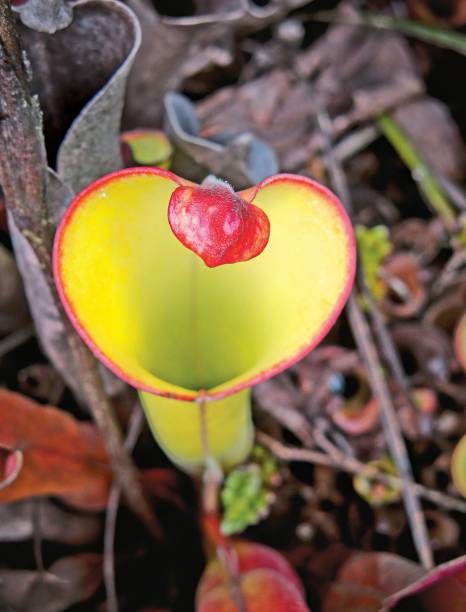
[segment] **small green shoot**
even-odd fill
[[[274,459],[267,450],[262,447],[256,446],[251,454],[252,462],[244,466],[234,469],[228,476],[224,484],[221,494],[221,498],[224,510],[221,528],[223,535],[231,535],[243,532],[248,526],[256,524],[267,515],[275,497],[270,488],[273,484],[277,474],[277,465]]]
[[[356,226],[356,234],[359,257],[366,283],[368,288],[375,300],[379,301],[383,298],[386,292],[386,285],[381,278],[381,269],[392,249],[388,229],[382,225],[375,226],[370,228],[360,225]]]

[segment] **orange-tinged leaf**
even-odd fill
[[[79,422],[65,412],[51,406],[42,406],[23,396],[4,389],[0,389],[0,445],[22,453],[23,463],[16,476],[9,484],[0,491],[0,502],[11,502],[29,497],[50,495],[59,497],[71,504],[84,509],[101,509],[105,507],[111,480],[111,474],[105,449],[101,436],[93,425]]]

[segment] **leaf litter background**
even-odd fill
[[[253,390],[259,443],[269,450],[273,468],[250,501],[262,517],[244,535],[279,549],[301,574],[311,610],[463,610],[466,598],[465,573],[466,451],[457,445],[465,431],[466,379],[466,324],[459,324],[466,311],[465,89],[466,17],[463,2],[399,1],[205,0],[179,1],[117,0],[28,0],[14,3],[22,42],[31,66],[31,86],[41,105],[49,166],[47,201],[50,216],[57,222],[75,192],[103,174],[121,167],[119,132],[140,127],[164,129],[174,148],[171,169],[195,181],[212,172],[242,188],[278,170],[304,173],[332,186],[351,208],[358,235],[361,276],[348,317],[343,316],[324,344],[292,369]],[[102,579],[104,520],[112,477],[102,438],[90,420],[57,313],[34,254],[0,206],[0,462],[3,474],[0,490],[0,610],[106,610]],[[194,591],[204,563],[193,482],[172,468],[144,428],[133,451],[143,487],[151,498],[163,531],[163,540],[153,540],[122,503],[116,527],[115,554],[117,589],[121,611],[193,610]],[[124,430],[128,427],[134,400],[133,393],[108,373],[102,372]],[[263,450],[226,485],[240,490],[263,460]],[[369,347],[355,309],[373,326]],[[235,521],[245,508],[228,507],[224,518]],[[390,427],[386,398],[395,411],[396,427]],[[409,511],[413,498],[421,502],[422,516]],[[382,372],[387,388],[373,383]],[[428,571],[431,554],[437,568]]]

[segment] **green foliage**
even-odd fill
[[[360,225],[356,227],[356,234],[359,256],[362,269],[367,285],[375,300],[379,300],[383,298],[385,294],[386,288],[380,277],[380,273],[381,267],[392,250],[388,229],[382,225],[369,228]]]
[[[221,498],[224,509],[223,518],[221,525],[222,532],[226,535],[230,535],[240,533],[249,526],[257,523],[267,515],[274,497],[269,488],[277,473],[277,466],[275,461],[268,451],[262,447],[256,446],[251,455],[252,462],[245,466],[239,467],[230,472],[224,484],[221,494]]]

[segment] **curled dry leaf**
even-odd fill
[[[81,545],[88,544],[96,540],[100,533],[101,523],[100,518],[86,514],[72,513],[45,499],[39,500],[26,500],[5,504],[0,504],[0,542],[14,542],[33,538],[35,527],[35,515],[37,519],[38,528],[43,539],[69,545]]]
[[[120,123],[126,79],[139,44],[140,33],[138,23],[131,11],[118,2],[97,0],[80,1],[74,4],[74,19],[69,27],[52,35],[34,31],[24,27],[20,29],[21,38],[31,64],[33,76],[32,89],[38,94],[44,117],[44,129],[49,159],[53,159],[64,136],[58,155],[58,167],[61,178],[52,171],[48,172],[47,205],[50,218],[54,224],[58,222],[72,197],[72,189],[77,189],[105,173],[121,167],[119,137]],[[42,347],[54,366],[77,396],[81,398],[82,390],[68,346],[65,331],[48,286],[36,257],[29,244],[17,230],[10,218],[10,231],[20,272],[23,277],[32,314]],[[107,391],[112,395],[121,391],[122,385],[102,369]]]
[[[6,334],[14,331],[27,324],[29,317],[27,305],[20,276],[14,259],[7,249],[0,243],[0,335]]]
[[[42,406],[16,393],[0,388],[0,420],[2,424],[0,432],[0,444],[23,453],[23,464],[15,479],[0,492],[0,502],[10,502],[34,496],[55,495],[77,507],[92,510],[99,510],[105,507],[111,479],[107,456],[102,439],[94,426],[86,423],[80,423],[64,412],[51,406]]]
[[[32,29],[50,34],[54,33],[69,26],[73,18],[72,6],[69,0],[24,0],[21,2],[12,2],[13,10],[18,13],[23,24]]]
[[[272,146],[277,153],[282,169],[292,171],[307,165],[311,155],[323,149],[324,144],[316,123],[317,108],[314,101],[317,95],[321,105],[328,109],[333,122],[334,135],[340,135],[355,124],[366,121],[423,92],[423,84],[414,62],[409,47],[402,37],[392,32],[375,32],[350,26],[334,25],[311,48],[298,56],[295,67],[298,75],[293,75],[289,70],[275,69],[241,86],[225,87],[199,102],[197,106],[202,127],[201,133],[211,137],[228,129],[254,132]],[[317,74],[311,89],[306,79]]]
[[[62,558],[52,564],[46,572],[4,569],[0,570],[0,605],[3,610],[26,610],[30,612],[60,612],[67,609],[72,605],[90,598],[100,585],[102,578],[102,559],[101,555],[90,553],[85,553],[74,556]]]
[[[460,528],[458,522],[448,515],[438,510],[430,509],[426,509],[425,514],[431,543],[434,550],[440,550],[449,548],[453,548],[457,545],[460,534]]]
[[[358,370],[362,367],[356,351],[350,351],[339,346],[333,345],[329,345],[318,348],[296,364],[293,369],[296,373],[298,383],[300,391],[306,395],[315,395],[322,386],[325,391],[325,396],[344,392],[344,386],[345,382],[343,377],[346,373]]]
[[[75,190],[81,189],[102,175],[120,168],[122,164],[118,138],[123,107],[126,82],[140,44],[141,36],[140,27],[132,12],[120,3],[106,0],[106,2],[85,2],[76,6],[75,11],[76,30],[72,32],[68,31],[68,37],[61,44],[69,48],[78,48],[82,57],[72,56],[78,68],[83,55],[86,59],[84,78],[88,78],[89,67],[99,58],[101,63],[100,70],[110,76],[97,91],[93,97],[74,120],[59,148],[57,160],[58,174]],[[91,23],[91,31],[81,32],[87,23]],[[79,83],[84,82],[74,74],[73,81]],[[82,10],[82,25],[77,21]],[[89,47],[80,48],[84,40]]]
[[[309,395],[310,403],[307,408],[313,412],[314,406],[319,412],[323,406],[332,420],[338,427],[350,435],[361,435],[374,429],[377,425],[379,412],[377,403],[372,400],[366,372],[356,352],[347,350],[336,346],[325,346],[315,351],[295,366],[301,392]]]
[[[287,70],[276,69],[240,86],[222,88],[199,102],[196,106],[201,126],[201,134],[210,139],[214,139],[217,135],[229,130],[237,132],[251,132],[256,134],[271,146],[278,156],[281,169],[292,170],[307,162],[309,157],[309,140],[312,133],[313,124],[312,120],[315,116],[315,106],[308,84],[295,79]]]
[[[428,221],[418,218],[409,218],[398,223],[391,228],[391,238],[395,252],[401,250],[407,251],[416,256],[420,263],[424,265],[430,263],[438,253],[446,239],[445,229],[441,221],[437,218]]]
[[[279,423],[290,431],[294,433],[310,439],[310,428],[306,418],[299,409],[302,403],[302,398],[299,392],[284,373],[272,378],[253,387],[253,396],[256,405],[259,410],[269,415]]]
[[[44,118],[44,132],[49,159],[53,160],[58,149],[57,169],[60,176],[74,191],[80,189],[102,175],[121,167],[119,140],[120,124],[126,80],[140,41],[140,27],[132,12],[122,4],[113,0],[80,0],[74,4],[73,20],[70,26],[51,35],[38,32],[25,28],[20,28],[21,40],[31,62],[33,92],[38,94]]]
[[[214,66],[226,67],[234,61],[234,34],[238,29],[251,31],[264,28],[291,10],[305,4],[305,0],[277,0],[263,7],[247,0],[230,0],[211,2],[195,2],[195,14],[181,17],[168,17],[158,14],[149,2],[145,3],[138,0],[128,0],[128,4],[135,12],[142,26],[142,45],[130,77],[125,114],[125,128],[158,127],[163,114],[163,99],[166,92],[178,89],[184,79]]]
[[[332,412],[332,419],[336,425],[346,433],[350,435],[361,435],[373,430],[379,424],[379,402],[374,397],[366,403],[361,404],[355,399],[344,404],[338,409]]]
[[[195,181],[200,181],[209,173],[228,180],[237,188],[248,186],[278,172],[278,163],[272,149],[262,140],[251,133],[223,132],[210,139],[200,136],[200,128],[194,105],[185,97],[175,93],[170,93],[165,96],[166,128],[167,133],[175,145],[175,153],[172,166],[174,171]]]
[[[416,384],[424,384],[428,386],[437,385],[449,379],[454,358],[450,338],[443,330],[425,324],[409,323],[401,323],[394,326],[392,333],[395,342],[405,363],[406,372]]]
[[[413,405],[405,403],[401,397],[397,402],[398,406],[398,417],[403,432],[409,439],[414,440],[428,437],[432,434],[432,430],[435,422],[434,417],[438,407],[438,398],[436,392],[432,389],[426,387],[424,388],[416,388],[411,391]]]
[[[381,273],[388,289],[382,303],[384,311],[391,316],[401,318],[407,318],[411,317],[419,312],[425,303],[427,296],[426,290],[422,281],[421,274],[416,258],[412,255],[408,253],[396,253],[386,262]]]
[[[127,98],[125,109],[125,128],[158,127],[163,114],[163,101],[165,93],[178,88],[184,78],[213,64],[229,64],[233,58],[229,46],[232,42],[232,22],[228,17],[228,13],[222,5],[217,5],[212,13],[201,15],[204,19],[194,24],[189,23],[183,24],[183,18],[162,19],[150,4],[133,0],[128,0],[129,6],[133,9],[141,24],[142,30],[142,45],[129,80]]]
[[[10,235],[15,252],[17,264],[24,282],[25,289],[40,344],[44,352],[71,389],[75,392],[78,398],[81,397],[82,390],[79,380],[79,374],[75,368],[73,359],[69,349],[65,330],[59,313],[56,307],[46,279],[43,274],[41,267],[34,252],[29,243],[17,229],[11,217],[9,219]],[[68,201],[66,196],[61,203]],[[67,193],[65,189],[63,193]]]
[[[466,283],[453,288],[455,289],[443,294],[435,301],[427,309],[423,319],[425,323],[431,326],[440,328],[449,334],[453,334],[464,311],[466,302]]]

